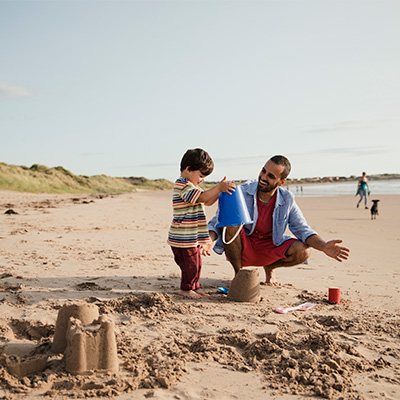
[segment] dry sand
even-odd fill
[[[342,238],[351,251],[351,259],[340,264],[313,249],[308,265],[276,270],[277,279],[283,284],[280,288],[261,286],[261,300],[256,303],[231,302],[216,288],[228,285],[233,276],[233,270],[223,256],[212,255],[204,260],[201,285],[211,296],[198,301],[177,296],[180,274],[165,239],[172,215],[170,192],[140,192],[115,196],[38,195],[0,191],[0,398],[9,399],[79,398],[113,396],[119,399],[304,399],[319,396],[332,399],[400,399],[400,332],[399,304],[400,246],[398,196],[380,196],[380,215],[372,222],[367,210],[355,208],[355,197],[319,198],[298,198],[298,202],[310,225],[326,239]],[[94,304],[115,323],[120,372],[74,375],[66,373],[64,357],[51,351],[58,312],[64,303],[79,300]],[[294,306],[304,302],[316,303],[315,308],[278,315],[274,308]],[[341,287],[341,303],[333,306],[327,302],[328,287]],[[216,206],[206,209],[210,219]],[[18,214],[4,214],[10,208]],[[260,269],[260,278],[264,280],[264,272]]]

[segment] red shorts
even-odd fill
[[[286,258],[286,253],[288,249],[297,239],[290,239],[284,242],[279,246],[277,246],[273,243],[272,238],[261,238],[254,235],[246,236],[243,228],[240,233],[242,245],[242,266],[263,266],[270,265],[279,260]]]

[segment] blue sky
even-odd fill
[[[179,174],[179,160],[188,148],[203,147],[215,161],[215,170],[208,180],[255,178],[267,159],[274,154],[285,154],[292,162],[292,178],[338,175],[358,175],[364,170],[370,173],[400,172],[400,2],[359,0],[331,1],[310,0],[242,1],[34,1],[0,1],[0,162],[28,166],[37,163],[52,167],[61,165],[78,175],[141,176],[174,180]]]

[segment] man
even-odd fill
[[[326,242],[314,231],[309,227],[291,192],[282,188],[291,169],[290,161],[285,157],[279,155],[273,157],[264,165],[257,180],[249,181],[241,185],[247,207],[253,222],[244,226],[240,234],[232,243],[224,245],[221,238],[221,228],[216,228],[217,218],[215,217],[209,222],[208,227],[211,239],[216,242],[214,249],[218,254],[222,254],[224,250],[236,273],[244,266],[263,266],[266,274],[266,284],[274,286],[278,284],[274,276],[274,270],[279,267],[288,267],[297,265],[306,261],[310,255],[310,247],[321,251],[340,262],[348,259],[350,250],[339,245],[343,240],[333,240]],[[239,227],[226,227],[226,243],[230,242]],[[295,238],[285,234],[287,226]]]

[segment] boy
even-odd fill
[[[173,191],[173,220],[169,231],[168,242],[172,249],[175,261],[181,269],[181,278],[180,295],[196,299],[207,295],[199,289],[199,282],[202,264],[201,255],[210,255],[212,244],[208,231],[204,205],[213,205],[217,200],[220,192],[233,192],[235,187],[234,182],[227,182],[225,178],[215,186],[205,191],[197,186],[214,170],[214,164],[209,154],[200,148],[187,150],[182,159],[180,166],[181,176],[176,180]]]

